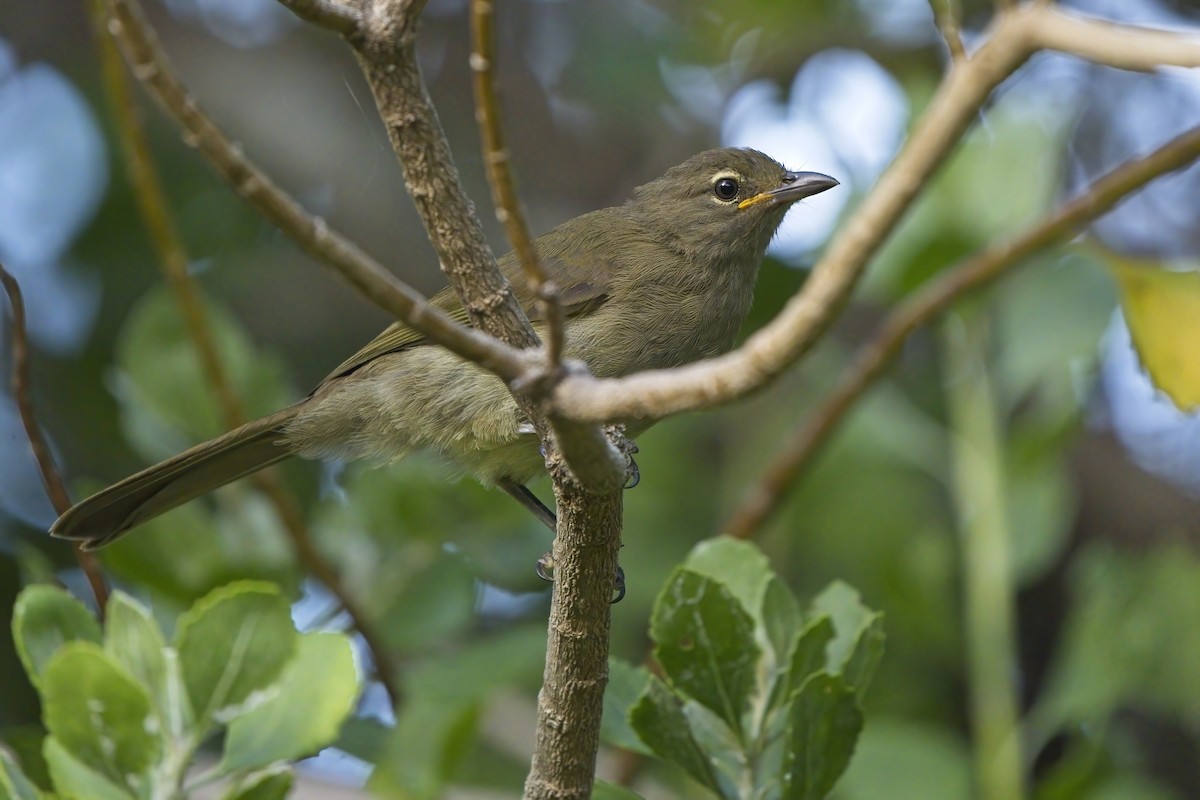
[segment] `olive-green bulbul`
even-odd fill
[[[814,172],[791,172],[763,153],[746,149],[717,149],[698,154],[636,190],[626,204],[589,213],[566,222],[536,240],[540,261],[559,288],[566,318],[566,356],[584,361],[596,376],[611,377],[680,365],[729,351],[750,307],[758,268],[769,243],[792,203],[838,185],[835,179]],[[437,452],[485,484],[503,487],[550,521],[552,517],[523,486],[544,469],[538,440],[501,379],[431,343],[418,332],[398,322],[331,373],[304,400],[133,475],[72,507],[50,528],[53,535],[83,541],[88,549],[104,545],[128,530],[199,495],[289,457],[394,460],[417,448]],[[540,335],[544,325],[533,315],[534,301],[514,255],[507,255],[498,262]],[[449,288],[432,297],[431,303],[465,323],[466,314]],[[651,423],[634,421],[627,428],[633,436]]]

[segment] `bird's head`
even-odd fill
[[[721,148],[703,152],[670,169],[661,177],[636,189],[630,202],[630,211],[649,228],[661,234],[682,251],[700,258],[733,259],[743,263],[752,260],[755,268],[789,208],[797,201],[837,186],[839,181],[822,173],[790,171],[769,156],[753,149]]]

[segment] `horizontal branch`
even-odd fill
[[[348,5],[331,0],[277,0],[299,18],[311,24],[325,29],[344,37],[350,37],[357,33],[361,20],[359,12]]]
[[[1145,157],[1129,161],[1094,182],[1087,189],[1023,235],[990,248],[964,262],[946,270],[892,312],[869,343],[865,345],[829,395],[788,442],[730,516],[722,531],[742,539],[755,535],[780,506],[789,489],[794,486],[843,417],[897,357],[911,333],[930,322],[960,298],[979,289],[1024,262],[1034,252],[1072,237],[1084,226],[1111,210],[1117,203],[1155,178],[1187,166],[1200,157],[1200,128],[1193,128]]]
[[[134,73],[159,103],[184,131],[184,141],[202,153],[221,177],[233,187],[235,191],[318,260],[334,268],[372,302],[451,351],[494,372],[506,380],[515,380],[527,371],[526,359],[516,349],[458,324],[339,233],[331,229],[322,218],[311,215],[244,156],[240,146],[230,140],[200,108],[173,71],[135,0],[109,0],[111,32],[122,45]]]
[[[1162,67],[1200,67],[1200,36],[1159,29],[1152,29],[1116,23],[1057,8],[1038,8],[1035,23],[1028,28],[1037,48],[1068,53],[1099,64],[1134,71],[1152,71]]]

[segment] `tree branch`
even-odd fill
[[[930,0],[930,5],[935,19],[935,23],[947,46],[953,64],[966,58],[965,46],[962,40],[959,20],[961,9],[958,0]]]
[[[556,375],[561,368],[564,337],[564,319],[558,289],[548,278],[540,263],[536,246],[530,234],[515,186],[509,151],[506,145],[497,94],[494,83],[494,36],[493,27],[494,5],[492,0],[473,0],[470,7],[472,46],[470,65],[473,71],[477,122],[480,129],[484,160],[498,220],[502,223],[546,322],[546,368],[549,374]]]
[[[833,242],[803,288],[771,323],[753,335],[737,351],[673,370],[649,371],[613,380],[571,375],[559,385],[552,402],[556,411],[577,420],[653,418],[724,404],[763,387],[811,348],[844,304],[870,258],[889,235],[915,197],[997,85],[1038,49],[1055,48],[1122,69],[1148,69],[1165,65],[1190,67],[1200,65],[1200,43],[1194,37],[1109,23],[1068,14],[1044,4],[1024,4],[999,12],[984,45],[970,58],[949,72],[903,149]]]
[[[108,0],[111,17],[109,30],[122,46],[136,77],[183,130],[185,142],[198,149],[234,190],[315,258],[332,267],[374,303],[453,352],[492,371],[509,381],[522,376],[527,371],[526,359],[513,348],[452,321],[446,314],[430,306],[425,298],[390,273],[358,247],[330,228],[322,218],[312,216],[244,156],[239,145],[228,139],[188,93],[158,45],[155,34],[145,20],[137,0]]]
[[[27,331],[25,309],[19,283],[0,263],[0,281],[8,298],[12,313],[12,336],[11,351],[13,366],[11,389],[31,450],[39,469],[48,497],[57,513],[62,514],[73,504],[40,428],[30,396],[30,378]],[[77,544],[73,549],[75,557],[89,584],[102,619],[104,615],[109,593],[100,566],[94,554],[84,550]]]
[[[360,21],[360,14],[349,6],[332,0],[278,0],[282,4],[300,19],[346,38],[356,35]]]
[[[208,317],[188,268],[189,260],[168,205],[116,46],[106,32],[108,16],[104,0],[91,0],[91,15],[97,39],[105,89],[115,119],[117,135],[125,155],[128,176],[160,267],[180,309],[190,339],[225,425],[231,430],[246,421],[245,408],[232,385],[212,335]],[[293,497],[274,470],[264,470],[252,478],[274,508],[300,564],[335,596],[370,650],[378,678],[388,694],[394,708],[401,698],[395,666],[379,635],[328,559],[315,547]]]
[[[998,16],[990,36],[973,57],[948,72],[904,147],[835,239],[803,288],[771,323],[747,339],[741,348],[726,355],[671,370],[653,370],[614,380],[570,376],[560,384],[553,400],[557,411],[578,420],[653,418],[723,404],[762,387],[809,350],[836,316],[873,254],[883,242],[995,88],[1031,55],[1028,32],[1029,9],[1022,8]]]
[[[1165,66],[1194,68],[1200,65],[1200,37],[1171,31],[1126,25],[1083,15],[1058,8],[1040,7],[1033,10],[1036,15],[1035,23],[1029,27],[1036,47],[1068,53],[1099,64],[1132,71],[1152,71]]]
[[[615,576],[621,526],[621,489],[625,479],[625,459],[595,425],[560,424],[552,414],[548,419],[554,435],[549,437],[541,411],[523,392],[520,382],[509,382],[519,405],[538,428],[549,453],[547,461],[554,484],[558,513],[558,530],[554,545],[555,584],[549,625],[546,680],[540,695],[535,752],[526,791],[529,798],[589,798],[599,741],[599,711],[607,678],[609,604]],[[496,264],[474,211],[461,186],[443,130],[428,95],[414,53],[416,20],[423,0],[374,0],[358,36],[351,40],[404,173],[406,184],[443,268],[474,325],[516,347],[537,347],[537,336]]]
[[[1105,214],[1125,197],[1160,176],[1182,168],[1200,158],[1200,128],[1193,128],[1146,156],[1123,164],[1094,182],[1087,189],[1023,235],[990,248],[964,262],[946,270],[913,295],[889,315],[871,341],[863,347],[830,394],[778,454],[759,480],[748,490],[723,527],[724,532],[743,539],[753,537],[779,508],[789,489],[796,484],[843,417],[883,373],[901,351],[908,337],[966,294],[976,291],[1025,261],[1031,254],[1051,245],[1069,240],[1084,226]]]

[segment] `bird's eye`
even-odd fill
[[[739,189],[739,185],[737,181],[730,177],[722,177],[715,181],[713,185],[713,190],[716,197],[721,200],[728,201],[735,199],[738,195]]]

